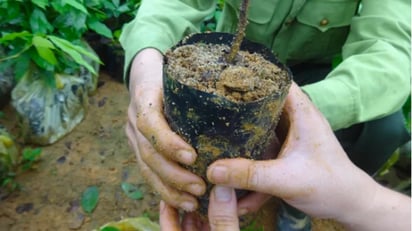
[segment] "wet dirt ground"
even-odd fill
[[[158,217],[158,203],[160,198],[145,184],[138,171],[134,155],[129,149],[124,131],[128,101],[128,93],[124,85],[114,80],[102,72],[100,79],[100,86],[95,94],[89,98],[89,112],[82,122],[70,133],[57,142],[49,146],[42,147],[42,155],[40,161],[36,164],[34,169],[18,175],[16,181],[20,183],[22,189],[15,192],[0,202],[0,230],[20,231],[25,230],[93,230],[109,222],[131,217],[147,216],[156,222]],[[97,206],[91,214],[87,214],[81,209],[80,202],[81,195],[88,186],[97,186],[100,192]],[[3,111],[5,115],[0,121],[14,136],[18,136],[19,126],[11,107],[6,107]],[[121,182],[127,182],[138,186],[145,196],[140,201],[128,198],[121,188]],[[313,231],[327,231],[344,230],[339,225],[331,221],[323,220],[313,220]],[[273,226],[275,217],[270,205],[259,214],[259,222],[267,227]],[[271,205],[277,205],[275,200]]]

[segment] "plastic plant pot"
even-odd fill
[[[202,215],[207,215],[209,193],[212,186],[206,179],[206,172],[208,165],[218,159],[239,157],[260,160],[264,159],[265,150],[274,136],[276,126],[287,94],[292,80],[292,75],[289,69],[277,60],[270,50],[260,44],[244,40],[241,45],[241,50],[260,54],[267,60],[275,64],[287,73],[287,81],[280,87],[281,91],[272,93],[263,98],[250,102],[233,102],[224,97],[204,92],[181,83],[167,73],[168,59],[165,59],[163,83],[164,89],[164,110],[165,116],[171,128],[196,149],[198,156],[196,162],[192,165],[184,167],[203,178],[207,184],[207,193],[199,198],[200,206],[198,212]],[[182,45],[199,43],[222,44],[230,44],[233,40],[234,35],[226,33],[206,33],[191,35],[177,44],[172,50]],[[243,190],[237,190],[237,197],[241,198],[249,192]]]

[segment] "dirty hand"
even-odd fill
[[[192,195],[202,195],[205,190],[205,185],[202,179],[179,166],[177,162],[185,164],[190,164],[194,162],[196,158],[195,150],[170,129],[163,115],[163,106],[162,75],[163,57],[161,53],[154,49],[149,48],[141,51],[135,58],[131,66],[129,87],[131,98],[128,110],[128,123],[126,127],[126,132],[129,143],[136,155],[139,169],[146,180],[155,190],[161,194],[162,199],[174,207],[178,207],[188,211],[194,210],[197,206],[197,199]]]
[[[236,197],[234,189],[222,186],[216,186],[211,190],[208,212],[208,216],[209,224],[205,224],[201,222],[200,218],[193,213],[187,213],[183,218],[181,224],[179,221],[179,216],[177,210],[161,201],[160,208],[160,225],[162,231],[197,231],[201,230],[222,231],[239,231],[239,222],[237,214],[237,208]]]
[[[336,218],[344,211],[348,213],[354,209],[354,205],[359,206],[365,201],[365,197],[369,197],[373,194],[376,187],[372,186],[373,182],[368,175],[351,163],[332,131],[328,123],[307,97],[296,84],[293,84],[286,100],[282,117],[277,130],[277,134],[281,140],[284,140],[282,147],[277,159],[262,161],[256,161],[244,159],[219,160],[210,165],[207,172],[207,176],[211,183],[271,194],[281,198],[293,206],[311,215],[319,217]],[[363,193],[353,193],[354,187],[359,189],[363,187]],[[365,182],[372,185],[365,187]]]

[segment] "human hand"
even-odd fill
[[[170,129],[163,115],[163,102],[162,79],[163,57],[161,53],[154,49],[144,49],[135,58],[131,66],[129,87],[131,98],[128,110],[128,122],[126,128],[126,133],[131,147],[136,155],[139,169],[142,175],[155,191],[159,192],[163,200],[172,206],[181,208],[187,211],[193,211],[197,206],[197,199],[192,195],[202,195],[205,190],[205,184],[202,179],[181,167],[178,163],[189,164],[193,163],[196,158],[196,153],[194,149]]]
[[[244,159],[233,159],[219,160],[210,165],[207,172],[207,176],[211,183],[271,194],[281,198],[293,206],[313,216],[328,218],[339,218],[345,213],[349,213],[363,205],[376,190],[376,186],[368,175],[353,165],[335,137],[328,123],[325,119],[296,84],[292,84],[284,108],[284,113],[278,127],[278,134],[280,138],[284,137],[282,148],[277,159],[264,161],[256,161]]]
[[[161,201],[160,206],[160,225],[162,231],[197,231],[201,230],[224,231],[239,231],[239,222],[237,214],[237,204],[234,189],[221,186],[215,186],[212,190],[210,196],[208,212],[208,223],[203,223],[199,217],[194,213],[187,213],[183,218],[181,224],[179,221],[179,216],[177,210]]]

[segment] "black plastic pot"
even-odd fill
[[[163,82],[164,86],[164,108],[165,115],[171,128],[181,136],[197,150],[198,158],[193,166],[184,166],[198,175],[202,176],[207,183],[206,170],[208,165],[217,159],[241,157],[262,160],[264,152],[274,134],[281,111],[292,80],[292,75],[289,69],[278,61],[271,51],[262,45],[244,40],[241,46],[241,50],[259,53],[266,59],[275,64],[288,73],[288,80],[281,88],[281,92],[275,92],[262,99],[247,103],[238,103],[230,101],[223,97],[204,92],[182,84],[167,74],[167,58],[165,62]],[[181,41],[176,47],[188,44],[200,43],[223,44],[230,44],[233,40],[233,35],[225,33],[205,33],[203,34],[195,34]],[[208,184],[207,194],[199,198],[200,202],[199,213],[207,216],[207,210],[209,194],[212,185]],[[238,198],[243,196],[248,192],[243,190],[237,190]]]

